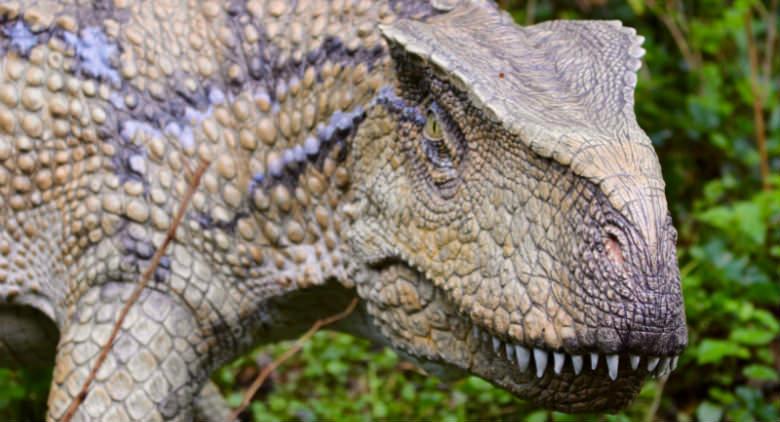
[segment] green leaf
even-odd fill
[[[772,246],[770,249],[770,255],[771,255],[776,258],[779,257],[780,257],[780,246]]]
[[[718,206],[706,210],[700,213],[696,216],[699,220],[708,224],[714,227],[725,230],[730,229],[733,218],[733,213],[731,209],[722,206]]]
[[[703,401],[698,407],[696,411],[696,417],[699,422],[716,422],[721,420],[723,413],[723,408],[707,401]]]
[[[734,207],[735,215],[741,232],[746,235],[756,243],[760,245],[764,244],[766,232],[766,226],[762,217],[761,210],[757,204],[752,202],[743,202],[738,204]]]
[[[752,380],[760,381],[777,382],[779,379],[777,372],[772,368],[767,366],[761,365],[750,365],[742,369],[743,375]]]
[[[634,13],[638,16],[640,16],[644,14],[645,8],[644,0],[627,0],[627,2],[631,8]]]
[[[732,341],[742,344],[753,346],[758,346],[765,345],[772,341],[775,335],[765,329],[745,328],[739,328],[732,331],[729,337]]]
[[[553,421],[558,422],[572,422],[576,421],[576,416],[561,412],[555,411],[552,413],[552,417]]]
[[[547,421],[548,417],[548,412],[543,410],[539,410],[532,413],[527,416],[526,415],[525,421],[528,422],[543,422]]]
[[[757,309],[753,312],[752,317],[753,319],[762,323],[766,328],[770,332],[776,334],[780,331],[780,322],[775,318],[773,314],[764,309]]]
[[[748,358],[750,355],[748,350],[738,345],[738,344],[727,341],[712,339],[704,339],[699,345],[697,353],[697,360],[699,364],[716,363],[728,357]]]
[[[406,384],[404,384],[401,391],[401,396],[404,400],[408,401],[412,401],[413,400],[415,396],[416,390],[414,385],[410,383]]]

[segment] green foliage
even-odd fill
[[[288,361],[270,382],[273,386],[271,394],[254,401],[250,408],[255,421],[310,420],[374,420],[378,419],[463,421],[467,419],[480,418],[538,421],[569,421],[592,420],[589,416],[574,417],[560,413],[533,409],[526,403],[476,377],[469,377],[450,385],[425,374],[402,360],[391,350],[373,348],[368,341],[341,334],[320,331],[295,357]],[[255,367],[255,361],[269,361],[271,357],[278,357],[290,347],[290,342],[259,349],[254,356],[245,356],[219,371],[213,379],[228,393],[228,401],[235,406],[242,400],[242,392],[236,389],[236,374],[247,367]],[[617,422],[635,419],[652,400],[658,391],[656,383],[650,382],[645,387],[633,409],[608,420]]]
[[[18,420],[22,421],[33,420],[45,420],[45,405],[51,379],[51,368],[13,370],[5,368],[0,368],[0,420]]]
[[[532,1],[533,7],[518,1],[501,1],[519,23],[559,18],[619,19],[645,37],[645,65],[640,71],[636,99],[637,118],[654,142],[663,167],[669,204],[679,232],[679,257],[689,330],[689,347],[681,357],[680,366],[666,382],[649,381],[632,407],[620,414],[600,416],[599,420],[616,421],[640,420],[653,416],[666,421],[780,420],[780,175],[780,53],[777,39],[772,45],[774,61],[764,68],[771,15],[777,15],[776,0],[713,0],[666,2],[650,0],[579,0],[575,3]],[[390,351],[373,349],[366,341],[331,333],[319,333],[300,353],[275,372],[270,393],[261,394],[250,408],[256,421],[329,419],[338,420],[410,419],[427,420],[503,419],[533,421],[594,420],[593,416],[577,417],[536,409],[475,377],[449,385],[416,371]],[[48,375],[0,370],[0,419],[28,416],[17,409],[43,406]],[[758,90],[766,123],[765,147],[769,158],[768,189],[763,190],[753,106],[756,99],[752,88],[745,15],[751,13],[754,43],[759,55]],[[232,405],[239,404],[243,392],[239,372],[254,365],[255,357],[279,356],[290,344],[266,347],[240,359],[214,375]],[[775,20],[775,33],[780,32],[780,17]]]

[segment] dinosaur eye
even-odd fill
[[[453,166],[454,150],[451,144],[445,136],[444,129],[436,109],[432,106],[428,111],[424,128],[423,127],[424,143],[424,151],[429,161],[435,166],[439,168],[451,169]]]
[[[426,162],[429,179],[438,189],[441,194],[446,197],[451,197],[454,193],[458,177],[457,170],[460,160],[460,134],[447,118],[447,114],[433,102],[427,112],[423,133],[423,139],[420,145],[420,151]]]
[[[426,122],[424,128],[424,136],[429,140],[434,141],[438,141],[442,140],[444,136],[442,127],[437,115],[433,110],[429,110],[426,117]]]

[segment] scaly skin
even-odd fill
[[[214,369],[257,344],[297,336],[315,320],[340,310],[355,294],[362,300],[357,312],[337,328],[390,346],[439,375],[473,373],[543,406],[570,411],[617,409],[630,402],[649,373],[667,373],[687,341],[674,242],[657,156],[633,116],[633,87],[642,51],[635,33],[610,22],[557,22],[519,28],[487,1],[328,1],[134,2],[119,0],[98,6],[49,1],[0,4],[0,317],[0,363],[43,363],[52,352],[51,320],[60,332],[48,417],[59,420],[88,373],[120,309],[163,238],[187,186],[184,170],[202,158],[212,161],[174,241],[126,322],[77,417],[81,419],[180,420],[225,417],[207,377]]]

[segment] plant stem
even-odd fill
[[[305,343],[321,328],[340,320],[350,315],[357,305],[357,298],[354,298],[347,307],[342,312],[316,321],[308,331],[298,339],[292,347],[284,352],[281,356],[262,369],[253,383],[244,395],[242,402],[230,415],[228,422],[232,422],[238,420],[238,416],[248,407],[256,393],[270,375],[272,371],[291,357],[301,349]]]
[[[117,320],[114,325],[109,338],[102,348],[100,354],[78,393],[74,398],[63,417],[62,422],[70,422],[78,409],[87,397],[89,387],[94,380],[99,370],[106,359],[121,328],[131,308],[139,298],[154,273],[158,267],[161,259],[170,243],[173,239],[191,199],[200,182],[201,178],[209,166],[209,162],[203,161],[192,176],[188,189],[185,193],[172,223],[168,230],[162,243],[153,256],[149,265],[142,274],[141,279],[122,309]]]
[[[766,144],[765,121],[763,111],[763,105],[761,88],[759,80],[759,59],[754,36],[752,30],[752,11],[748,10],[744,18],[744,25],[747,42],[748,52],[750,67],[750,79],[753,98],[753,110],[756,140],[759,154],[759,166],[762,183],[762,187],[765,191],[770,189],[769,178],[769,163]]]
[[[653,400],[645,415],[644,422],[652,422],[656,420],[656,415],[662,398],[665,385],[667,381],[668,377],[663,377],[658,379],[657,386],[657,390],[653,398]]]

